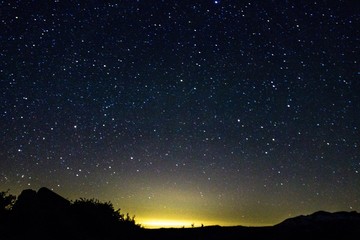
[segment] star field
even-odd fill
[[[83,1],[75,2],[57,0],[53,1],[0,1],[0,175],[0,190],[10,189],[15,194],[26,188],[48,187],[70,199],[86,197],[110,201],[117,207],[136,215],[139,222],[153,219],[180,220],[225,225],[262,225],[275,224],[287,217],[319,210],[360,210],[360,156],[359,4],[354,1],[233,1]]]

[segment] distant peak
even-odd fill
[[[302,215],[292,218],[287,219],[277,225],[280,226],[284,226],[307,225],[319,223],[335,222],[342,221],[348,221],[353,220],[360,221],[360,214],[355,211],[347,212],[344,211],[334,212],[333,213],[325,211],[318,211],[308,215]]]

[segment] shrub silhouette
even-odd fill
[[[89,199],[81,198],[71,204],[70,209],[71,207],[71,212],[78,221],[91,225],[96,224],[100,226],[103,225],[108,226],[117,225],[123,223],[130,223],[135,225],[134,217],[132,218],[127,214],[126,216],[120,213],[120,209],[114,210],[113,206],[111,202],[101,202],[96,199]]]

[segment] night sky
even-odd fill
[[[0,190],[17,195],[24,189],[45,186],[71,200],[82,197],[110,201],[125,213],[135,214],[137,222],[147,226],[218,224],[223,225],[273,225],[288,217],[320,211],[360,211],[360,20],[360,1],[210,1],[134,0],[112,1],[24,1],[6,0],[0,3]]]

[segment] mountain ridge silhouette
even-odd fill
[[[302,215],[291,218],[286,219],[277,225],[278,226],[304,225],[309,225],[315,223],[313,222],[320,223],[328,223],[334,221],[355,221],[360,223],[360,213],[353,211],[348,212],[344,211],[332,212],[322,211],[318,211],[308,215]]]

